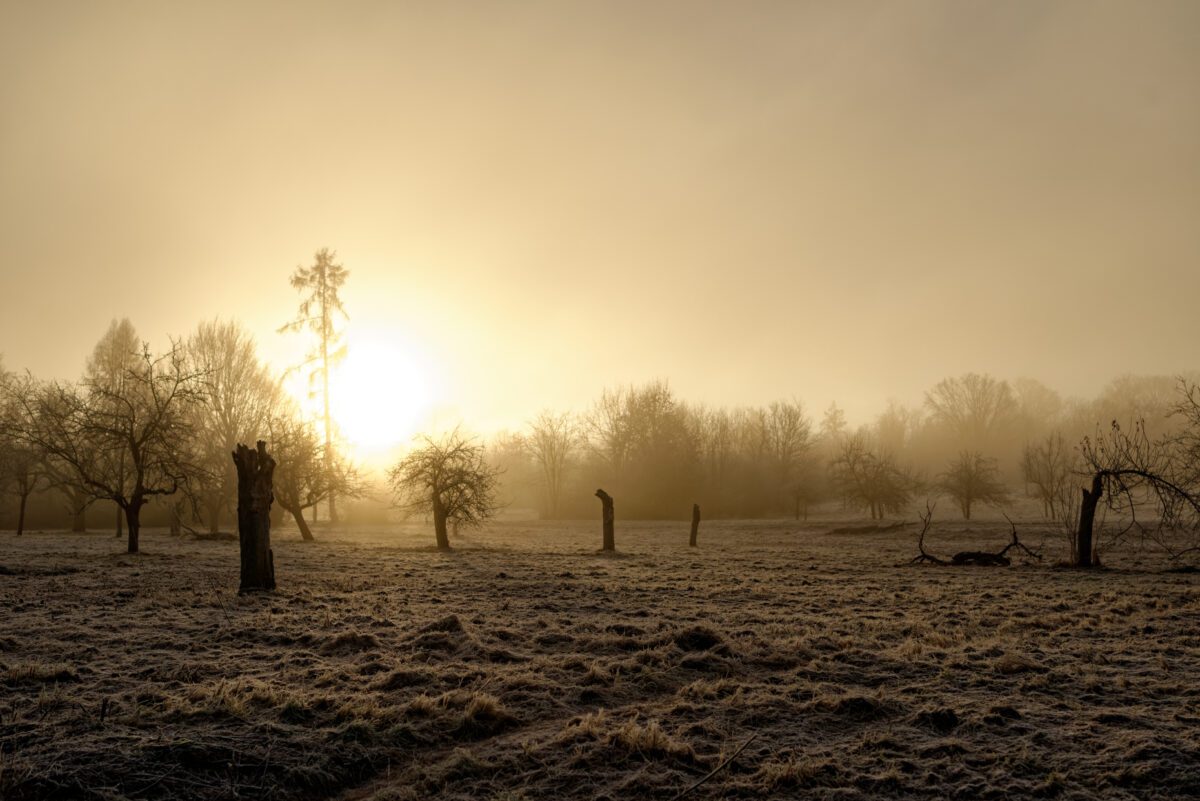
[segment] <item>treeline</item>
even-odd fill
[[[873,421],[853,429],[836,403],[815,414],[795,398],[731,410],[686,402],[664,382],[607,390],[583,413],[543,411],[520,432],[499,435],[487,442],[487,461],[500,472],[498,502],[536,510],[545,518],[592,517],[599,486],[618,499],[621,518],[685,518],[697,502],[707,517],[805,517],[817,505],[882,518],[905,513],[917,499],[945,495],[965,518],[982,504],[1003,507],[1020,493],[1040,500],[1044,515],[1070,529],[1079,511],[1079,491],[1105,456],[1095,451],[1117,420],[1129,435],[1159,444],[1190,430],[1186,392],[1197,376],[1118,378],[1094,399],[1071,401],[1032,379],[1004,380],[973,373],[945,379],[930,387],[919,407],[890,402]],[[318,506],[366,496],[369,485],[326,433],[303,415],[257,355],[252,337],[236,322],[207,321],[157,354],[141,341],[129,320],[115,321],[94,346],[81,378],[67,383],[0,371],[0,485],[9,500],[10,525],[22,528],[31,499],[39,497],[57,509],[55,519],[76,529],[115,526],[135,549],[144,514],[177,530],[233,528],[235,477],[231,454],[238,444],[264,439],[277,462],[275,497],[277,510],[293,519],[306,539]],[[387,492],[372,493],[376,511],[386,507]]]
[[[277,462],[274,491],[277,508],[293,518],[305,538],[312,538],[303,513],[336,496],[351,497],[361,494],[362,486],[355,469],[338,453],[326,448],[323,436],[282,389],[279,379],[259,360],[252,337],[236,322],[203,322],[190,336],[173,341],[166,351],[153,352],[127,320],[114,321],[93,349],[82,376],[74,382],[50,381],[0,370],[0,476],[15,505],[16,526],[20,534],[31,496],[46,491],[56,499],[74,530],[85,530],[97,505],[116,512],[115,528],[127,535],[129,551],[136,551],[144,513],[150,511],[176,531],[196,525],[216,533],[223,524],[234,525],[236,477],[232,454],[238,444],[265,438]]]
[[[815,415],[794,398],[754,407],[713,408],[680,400],[665,381],[604,391],[590,409],[578,414],[544,411],[519,432],[500,435],[490,445],[491,460],[503,468],[502,493],[508,504],[538,509],[544,518],[593,516],[595,487],[603,487],[620,499],[623,517],[682,518],[699,502],[709,517],[804,517],[819,503],[878,518],[905,512],[918,497],[945,496],[965,518],[981,504],[1002,506],[1021,494],[1038,498],[1049,519],[1077,513],[1079,485],[1089,471],[1082,446],[1116,421],[1130,429],[1143,420],[1148,437],[1170,436],[1186,424],[1179,411],[1181,389],[1198,376],[1125,376],[1112,381],[1095,399],[1067,399],[1035,379],[1008,381],[970,372],[932,385],[919,407],[890,402],[872,422],[851,428],[836,403]]]

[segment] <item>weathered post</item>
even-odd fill
[[[1075,567],[1088,568],[1093,567],[1093,529],[1096,508],[1103,494],[1103,472],[1097,472],[1093,477],[1092,486],[1090,491],[1086,488],[1082,488],[1082,497],[1076,542]]]
[[[614,520],[614,505],[613,498],[606,492],[602,489],[598,489],[595,494],[601,500],[602,504],[603,538],[603,551],[615,551]]]
[[[270,511],[273,500],[273,474],[275,462],[266,451],[266,442],[259,440],[255,451],[240,443],[232,455],[237,470],[238,482],[238,522],[241,559],[241,571],[240,592],[259,591],[273,591],[276,587],[272,551],[270,547]]]
[[[697,543],[698,531],[701,518],[700,508],[698,504],[694,504],[693,507],[689,543],[690,547],[697,547]]]

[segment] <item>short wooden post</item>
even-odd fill
[[[598,489],[595,494],[602,501],[603,544],[602,551],[615,551],[614,518],[615,520],[614,505],[613,498],[606,492],[602,489]]]
[[[698,530],[701,518],[700,508],[698,504],[694,504],[693,507],[689,543],[690,547],[697,547]]]
[[[270,547],[270,511],[273,500],[273,473],[276,463],[266,450],[266,442],[259,440],[255,451],[240,443],[232,455],[238,474],[238,521],[241,561],[240,592],[259,591],[273,591],[276,587],[272,551]]]

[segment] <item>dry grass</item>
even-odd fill
[[[414,528],[328,532],[310,546],[277,532],[275,557],[281,590],[265,597],[236,595],[237,551],[231,543],[182,541],[148,531],[142,556],[126,556],[109,535],[0,535],[0,607],[7,612],[0,635],[0,797],[10,801],[37,799],[476,799],[669,798],[710,771],[755,733],[752,745],[692,798],[1184,798],[1200,793],[1200,577],[1168,572],[1145,556],[1114,553],[1105,562],[1126,567],[1090,574],[1044,567],[937,569],[901,566],[913,551],[909,531],[828,520],[805,527],[785,522],[706,523],[699,550],[686,548],[686,524],[625,524],[620,533],[621,559],[597,556],[594,524],[501,524],[459,540],[460,551],[444,554],[428,549],[429,532]],[[1007,536],[1007,523],[981,521],[942,529],[945,550],[988,547]]]

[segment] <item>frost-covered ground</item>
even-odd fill
[[[503,523],[457,537],[455,553],[437,553],[423,526],[318,532],[321,542],[303,545],[289,529],[276,532],[277,594],[238,597],[236,545],[144,534],[143,554],[129,557],[109,534],[0,534],[0,797],[11,800],[64,798],[627,799],[676,797],[752,738],[745,751],[687,798],[1179,798],[1200,796],[1200,579],[1135,554],[1109,555],[1115,569],[1092,573],[1018,564],[1006,569],[909,566],[915,527],[878,533],[829,533],[847,521],[711,523],[702,526],[700,549],[686,548],[686,524],[622,523],[615,557],[599,555],[597,523]],[[939,522],[928,543],[940,552],[1004,544],[1008,524]],[[1035,545],[1043,538],[1035,526],[1021,526],[1023,541]]]

